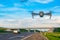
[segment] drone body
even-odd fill
[[[52,15],[51,10],[49,13],[45,13],[42,11],[38,12],[40,13],[36,13],[32,12],[32,18],[34,18],[34,16],[39,15],[40,17],[44,17],[44,15],[50,16],[50,18],[49,18],[50,20]]]

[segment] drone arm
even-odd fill
[[[45,13],[47,14],[43,14],[46,15],[50,16],[50,20],[52,15],[51,13]]]
[[[32,17],[33,19],[35,15],[40,15],[36,13],[32,13]]]

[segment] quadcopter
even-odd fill
[[[44,17],[44,15],[50,16],[49,20],[50,18],[51,20],[52,14],[50,10],[48,13],[43,13],[45,12],[41,11],[38,13],[34,13],[32,10],[32,18],[34,18],[34,16],[39,15],[40,17]]]

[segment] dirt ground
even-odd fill
[[[36,33],[34,34],[30,37],[24,40],[48,40],[46,38],[39,33]]]

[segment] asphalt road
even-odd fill
[[[26,32],[18,34],[8,33],[0,33],[0,40],[20,40],[25,37],[30,35],[34,33],[31,32]]]

